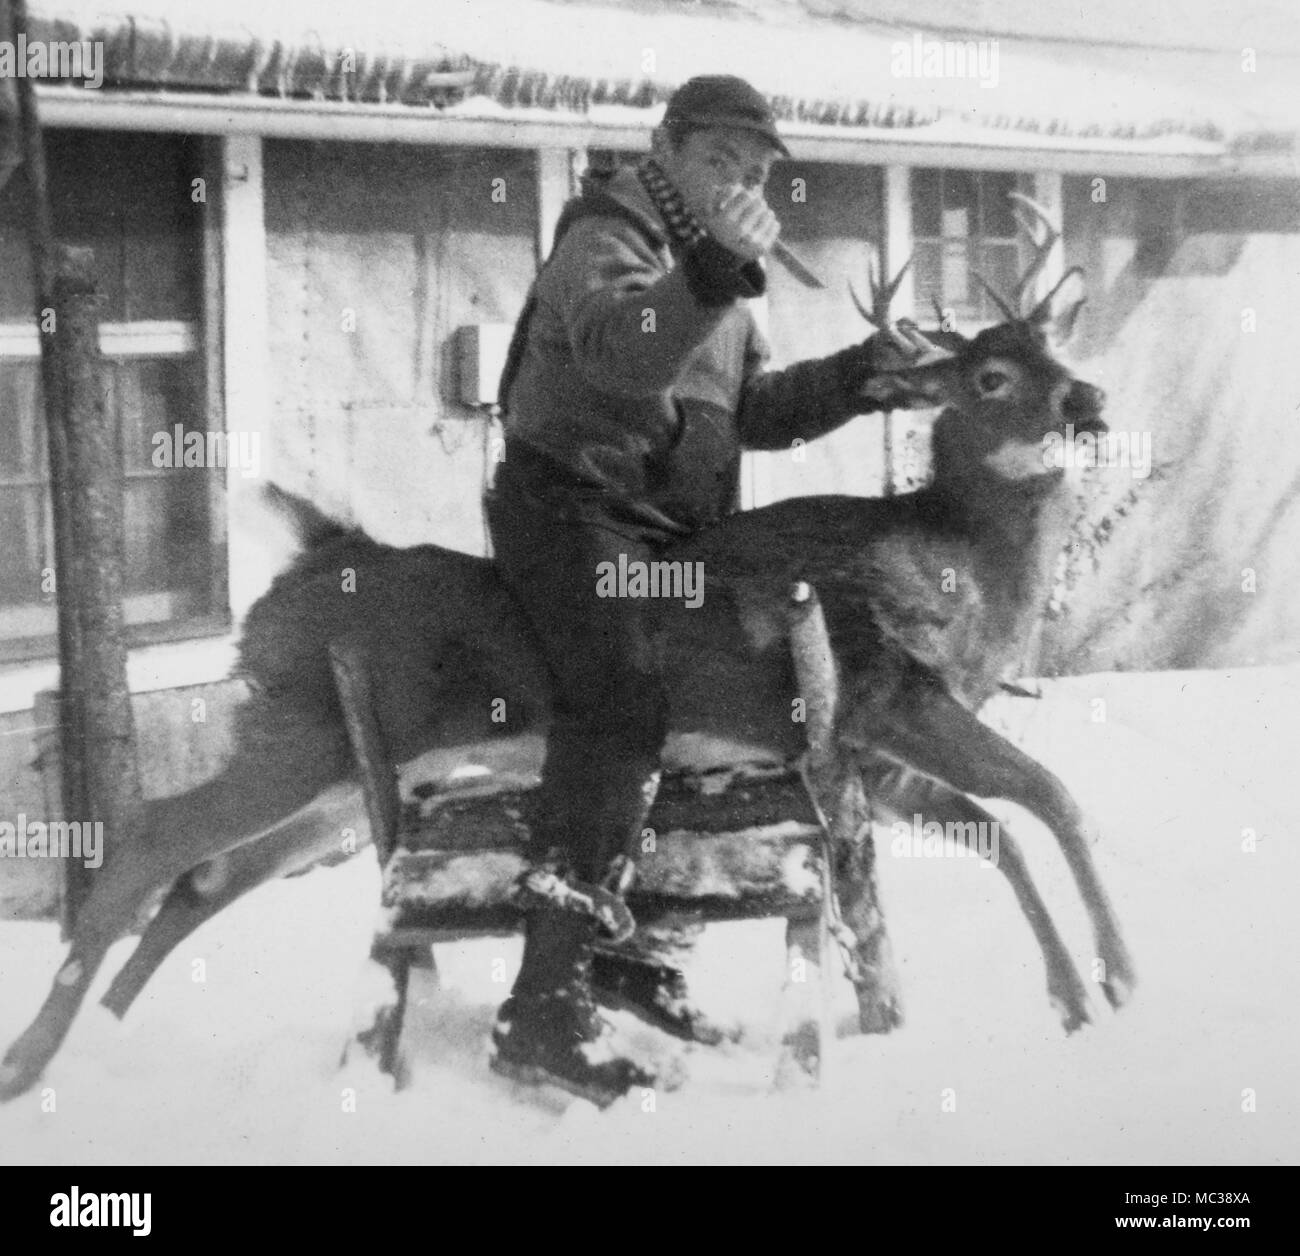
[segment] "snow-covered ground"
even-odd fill
[[[822,1089],[773,1092],[776,1013],[785,963],[779,923],[712,926],[701,947],[696,985],[710,1011],[745,1025],[742,1042],[723,1049],[688,1048],[622,1017],[629,1038],[677,1079],[677,1088],[629,1098],[605,1112],[554,1092],[519,1090],[486,1070],[485,1036],[519,959],[518,940],[481,940],[439,948],[440,986],[416,974],[405,1043],[415,1069],[412,1087],[398,1094],[339,1064],[374,923],[378,873],[368,852],[344,866],[265,886],[207,925],[172,956],[121,1025],[91,999],[40,1087],[0,1110],[0,1155],[8,1162],[80,1165],[130,1163],[1022,1163],[1249,1164],[1300,1161],[1300,911],[1300,805],[1293,786],[1300,764],[1300,670],[1089,676],[1045,684],[1045,700],[1004,699],[988,717],[1061,775],[1104,830],[1094,855],[1126,932],[1141,982],[1132,1005],[1115,1015],[1099,1000],[1094,1025],[1067,1040],[1047,1002],[1041,958],[1003,878],[969,859],[893,858],[881,832],[881,883],[906,999],[907,1024],[890,1037],[845,1037],[831,1044]],[[0,1041],[12,1040],[34,1013],[63,954],[54,925],[0,923]],[[1054,842],[1021,812],[1015,826],[1041,889],[1086,978],[1092,950],[1082,907]],[[113,951],[97,991],[129,952],[129,940]],[[853,1009],[848,984],[835,979],[843,1013]],[[206,981],[193,981],[195,960],[205,961]]]

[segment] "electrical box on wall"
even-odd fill
[[[462,326],[457,330],[457,342],[459,398],[466,405],[485,406],[498,403],[497,389],[505,364],[513,329],[513,325],[501,323],[486,323]]]

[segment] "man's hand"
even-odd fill
[[[761,196],[737,187],[721,193],[714,204],[714,211],[704,223],[711,236],[726,249],[748,261],[758,260],[770,251],[779,234],[780,224]]]
[[[914,324],[902,322],[894,333],[876,332],[850,352],[854,357],[848,369],[849,386],[859,398],[872,402],[875,408],[886,409],[926,408],[938,404],[945,395],[956,359],[952,352],[934,344],[927,348],[912,340],[909,333]]]
[[[951,359],[954,355],[952,351],[921,333],[915,322],[909,319],[900,319],[886,330],[873,333],[863,344],[870,354],[873,366],[879,371],[903,371],[936,364]],[[938,333],[930,333],[931,338]]]

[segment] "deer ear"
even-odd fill
[[[1083,273],[1081,267],[1075,266],[1068,269],[1056,284],[1034,308],[1028,317],[1029,322],[1040,329],[1056,344],[1063,344],[1071,336],[1079,313],[1086,300],[1084,292]]]

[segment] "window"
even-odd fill
[[[928,311],[933,300],[942,308],[952,310],[959,323],[990,323],[1000,318],[997,308],[972,276],[977,271],[999,291],[1010,292],[1020,271],[1016,221],[1008,194],[1018,188],[1016,174],[915,168],[911,174],[911,198],[917,311]]]
[[[132,643],[222,630],[227,620],[222,467],[155,467],[156,435],[221,426],[203,330],[212,251],[205,244],[205,205],[193,200],[191,180],[201,174],[202,145],[184,137],[51,130],[46,137],[50,200],[58,239],[94,248],[98,286],[105,297],[99,323],[108,414],[121,434],[125,496],[126,618]],[[56,653],[56,601],[43,574],[54,567],[53,534],[40,381],[40,348],[35,319],[35,282],[25,222],[27,191],[21,168],[0,192],[0,537],[0,659],[44,657]]]

